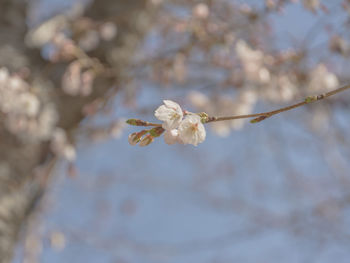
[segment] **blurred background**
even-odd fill
[[[300,101],[307,96],[327,92],[348,83],[350,44],[349,26],[350,1],[287,0],[245,1],[233,0],[183,1],[179,0],[119,1],[77,1],[37,0],[29,1],[27,22],[26,45],[39,51],[45,67],[69,101],[66,112],[76,105],[74,98],[89,96],[92,90],[100,90],[99,82],[105,84],[103,77],[98,78],[101,69],[112,81],[107,84],[109,90],[80,107],[85,116],[74,128],[74,133],[67,132],[71,146],[57,153],[59,159],[41,202],[40,207],[29,223],[16,250],[14,262],[53,262],[181,263],[268,262],[348,262],[350,257],[350,203],[349,92],[275,116],[256,124],[240,120],[206,125],[207,138],[200,146],[184,145],[166,145],[161,137],[147,147],[130,146],[127,135],[140,129],[125,125],[125,119],[134,118],[155,122],[154,111],[166,98],[176,101],[185,109],[195,112],[205,111],[211,116],[234,115],[268,111]],[[125,33],[137,26],[137,35]],[[60,120],[58,127],[66,127]],[[51,69],[63,65],[59,70]]]

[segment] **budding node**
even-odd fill
[[[305,102],[307,103],[311,103],[312,102],[317,101],[317,96],[309,96],[305,98]]]
[[[256,118],[251,120],[250,123],[254,123],[252,124],[257,123],[269,117],[265,115],[264,116],[260,116]]]

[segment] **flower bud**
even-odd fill
[[[145,126],[146,122],[139,119],[128,119],[126,122],[127,124],[135,126]]]
[[[147,133],[149,131],[145,130],[140,131],[142,132],[136,132],[129,135],[128,138],[129,144],[134,146],[135,145],[141,141],[141,137]]]
[[[202,123],[206,123],[207,122],[209,118],[208,114],[204,112],[201,112],[196,115],[200,116],[201,120]]]
[[[251,120],[250,123],[255,124],[253,123],[257,123],[269,117],[270,116],[264,115],[262,116],[260,116]]]
[[[305,103],[309,103],[313,102],[317,100],[317,96],[309,96],[305,98]]]
[[[128,140],[129,144],[134,146],[135,145],[140,141],[140,137],[139,139],[136,132],[134,133],[133,133],[128,136]]]
[[[152,135],[148,135],[144,137],[140,142],[139,146],[144,147],[142,146],[146,146],[148,145],[154,141],[154,137]]]

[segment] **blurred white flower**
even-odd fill
[[[270,73],[266,67],[264,67],[264,59],[265,57],[263,52],[259,50],[255,50],[250,47],[246,42],[242,40],[238,40],[236,44],[235,50],[237,55],[241,62],[247,79],[255,82],[259,84],[265,84],[269,82],[271,78]]]
[[[209,15],[209,8],[206,4],[202,3],[200,3],[196,5],[193,9],[193,15],[198,18],[204,19],[208,17]]]
[[[54,130],[58,121],[59,116],[54,105],[52,104],[46,104],[42,109],[38,117],[38,121],[37,122],[38,128],[36,132],[37,136],[43,139],[49,139],[52,135],[54,132]]]
[[[183,113],[181,107],[176,103],[170,100],[163,100],[164,104],[157,108],[155,112],[155,117],[160,120],[164,122],[162,126],[163,126],[164,129],[169,130],[173,129],[178,127],[183,117]]]
[[[321,92],[333,90],[339,86],[339,82],[337,76],[333,73],[330,72],[324,64],[320,64],[310,73],[310,77],[309,90],[313,92]]]
[[[93,83],[95,78],[95,74],[90,70],[83,70],[81,63],[78,61],[73,61],[68,67],[62,78],[62,88],[65,93],[69,95],[74,96],[78,95],[87,96],[91,94],[93,87]]]
[[[267,68],[263,67],[259,70],[258,74],[260,82],[260,83],[265,84],[269,83],[270,79],[271,81],[271,77],[270,73]]]
[[[267,86],[263,93],[262,93],[265,98],[270,101],[279,103],[282,102],[288,102],[294,99],[298,92],[298,89],[292,77],[293,76],[285,75],[277,75],[272,79],[271,84],[270,86]]]
[[[25,41],[28,46],[33,47],[40,47],[51,41],[54,36],[65,27],[67,26],[67,18],[63,15],[58,15],[46,21],[36,28],[35,28],[29,32],[26,36]]]
[[[60,152],[60,154],[63,150],[63,149],[66,144],[67,140],[67,136],[65,131],[61,128],[56,128],[53,132],[51,140],[51,150],[56,153]]]
[[[105,22],[105,23],[101,25],[99,32],[102,39],[106,41],[109,41],[113,39],[117,34],[117,27],[114,23],[110,22]]]
[[[73,61],[67,68],[67,69],[62,78],[62,88],[65,93],[69,95],[74,96],[78,95],[80,90],[81,84],[81,73],[82,69],[81,65],[79,61]]]
[[[9,73],[7,69],[8,68],[0,68],[0,89],[3,88],[4,84],[5,86],[9,78]]]
[[[58,120],[58,116],[56,110],[53,105],[41,102],[35,92],[35,87],[31,87],[19,74],[10,74],[7,68],[0,68],[0,111],[6,115],[4,119],[6,127],[10,132],[22,138],[33,140],[50,140],[53,135],[53,131]]]
[[[184,144],[192,144],[196,146],[200,143],[204,141],[206,136],[206,132],[204,126],[201,121],[201,119],[198,115],[190,114],[191,115],[187,115],[185,119],[181,122],[178,129],[179,133],[179,137]]]
[[[188,94],[187,99],[193,106],[202,111],[208,111],[207,107],[210,105],[210,101],[208,97],[204,94],[198,91],[192,91]]]
[[[254,50],[248,46],[248,45],[245,41],[240,39],[240,40],[237,41],[236,45],[235,50],[239,58],[244,61],[256,61],[258,62],[263,60],[264,54],[259,50]]]
[[[68,142],[67,134],[64,130],[60,128],[56,128],[53,133],[52,135],[50,147],[53,152],[54,153],[58,156],[60,156],[67,160],[67,161],[72,162],[76,159],[76,151],[73,145]]]
[[[69,144],[67,144],[64,148],[62,155],[66,160],[70,162],[74,162],[76,158],[76,151],[73,145]]]
[[[34,95],[28,92],[24,93],[21,93],[18,97],[18,105],[17,103],[20,112],[30,117],[33,117],[37,115],[39,111],[40,105],[39,99]]]
[[[165,143],[167,143],[169,145],[175,144],[175,143],[179,142],[179,133],[177,129],[174,129],[170,130],[166,130],[164,134],[164,139]]]
[[[9,80],[8,81],[8,88],[10,89],[14,92],[23,92],[27,91],[29,87],[27,83],[19,77],[17,76],[11,76]]]

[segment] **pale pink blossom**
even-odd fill
[[[204,126],[201,121],[201,119],[198,115],[192,114],[188,115],[187,115],[185,119],[180,124],[178,129],[179,133],[179,137],[184,144],[192,144],[196,146],[200,143],[204,141],[206,136],[206,132]]]
[[[163,100],[164,104],[157,108],[155,112],[155,117],[160,120],[164,122],[162,126],[163,126],[164,129],[169,130],[173,129],[178,127],[183,117],[183,113],[181,107],[176,103],[170,100]]]

